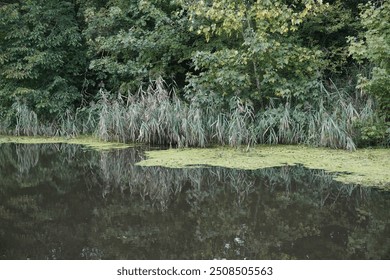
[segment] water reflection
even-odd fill
[[[217,259],[390,259],[389,194],[373,189],[341,184],[333,181],[330,175],[320,170],[307,170],[301,166],[263,169],[254,171],[214,168],[169,169],[158,167],[139,168],[133,164],[143,158],[143,152],[138,149],[104,152],[91,151],[75,145],[56,144],[36,145],[1,144],[0,149],[0,259]]]

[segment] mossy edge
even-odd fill
[[[82,145],[92,149],[102,151],[102,150],[123,149],[135,146],[134,145],[126,144],[118,142],[107,141],[102,141],[92,136],[82,136],[74,138],[57,137],[23,136],[8,136],[0,135],[0,144],[5,143],[33,144],[51,144],[60,143],[69,144]]]

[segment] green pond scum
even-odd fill
[[[82,145],[88,148],[100,151],[105,150],[119,149],[123,149],[128,148],[135,145],[126,144],[118,142],[110,142],[102,141],[92,136],[83,136],[74,138],[56,137],[42,137],[20,136],[0,136],[0,144],[5,143],[33,144],[49,144],[62,143],[67,144]]]
[[[359,184],[363,186],[376,186],[390,191],[390,149],[360,149],[353,152],[326,148],[286,145],[277,145],[271,146],[263,145],[259,145],[248,149],[221,147],[198,149],[172,149],[146,152],[147,159],[138,163],[141,166],[160,166],[172,168],[182,168],[207,165],[250,170],[288,165],[295,165],[300,164],[311,169],[321,169],[335,174],[335,180],[345,183]]]

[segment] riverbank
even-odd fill
[[[353,152],[332,149],[290,145],[258,145],[248,149],[241,149],[225,147],[221,147],[198,149],[173,149],[157,151],[146,151],[147,159],[138,163],[141,166],[160,166],[172,168],[185,168],[205,165],[226,167],[230,168],[251,170],[270,167],[301,164],[310,169],[322,169],[335,174],[335,180],[345,183],[359,184],[366,186],[377,186],[390,191],[390,149],[360,149]]]
[[[106,141],[102,141],[92,136],[82,136],[74,138],[62,137],[42,137],[20,136],[8,136],[0,135],[0,144],[5,143],[35,144],[53,144],[60,143],[67,144],[82,145],[95,150],[102,151],[100,150],[123,149],[135,146],[134,145],[111,141],[111,142]]]

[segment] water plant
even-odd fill
[[[73,113],[69,110],[54,123],[46,123],[38,120],[37,115],[25,104],[19,102],[14,104],[15,112],[15,128],[11,133],[18,135],[44,135],[73,137],[90,132],[103,141],[130,142],[139,142],[148,144],[167,145],[174,147],[204,147],[216,144],[237,147],[244,145],[251,146],[255,144],[304,144],[351,150],[355,150],[357,146],[379,142],[385,143],[389,135],[385,129],[385,124],[376,113],[374,100],[367,96],[351,95],[335,86],[327,88],[321,83],[318,87],[317,98],[310,103],[279,102],[276,106],[273,101],[263,110],[257,110],[249,103],[236,96],[231,99],[229,107],[220,106],[215,103],[199,102],[195,100],[185,101],[177,95],[174,88],[170,89],[162,78],[151,82],[146,88],[141,88],[134,94],[129,92],[127,96],[112,93],[100,88],[97,101],[86,108],[80,109]],[[383,127],[376,133],[374,123],[384,123]],[[4,124],[1,133],[9,133]]]

